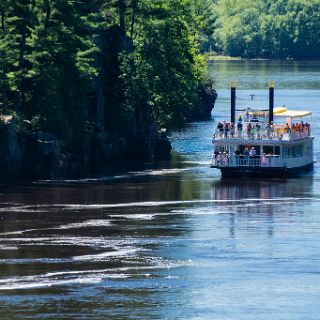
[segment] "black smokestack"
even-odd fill
[[[234,123],[235,123],[235,119],[236,103],[236,81],[231,81],[231,122]]]
[[[273,120],[273,116],[274,102],[274,93],[275,83],[274,81],[270,81],[269,84],[269,122],[270,124]]]

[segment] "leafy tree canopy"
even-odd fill
[[[179,128],[183,126],[189,114],[201,106],[198,90],[204,76],[204,64],[199,54],[200,30],[208,36],[210,32],[206,25],[206,19],[211,19],[211,14],[206,14],[206,8],[199,0],[1,0],[0,5],[0,100],[3,112],[14,112],[22,118],[31,119],[31,124],[38,130],[54,132],[63,141],[65,146],[79,146],[79,142],[96,132],[113,135],[121,135],[149,124],[171,128]]]
[[[237,56],[252,58],[258,57],[279,58],[284,58],[291,57],[297,59],[316,59],[320,57],[320,2],[317,0],[279,0],[275,1],[269,0],[219,0],[214,4],[215,24],[211,31],[215,40],[216,49],[226,55]]]

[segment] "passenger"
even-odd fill
[[[306,132],[309,137],[310,135],[310,124],[308,123],[306,123]]]
[[[219,152],[219,153],[216,160],[217,166],[221,166],[222,162],[222,152]]]
[[[230,127],[230,132],[231,138],[234,138],[235,128],[234,123],[231,122]]]
[[[267,123],[266,128],[267,138],[270,139],[271,138],[271,134],[272,130],[270,123]]]
[[[249,160],[249,149],[246,147],[243,153],[244,157],[244,163],[246,166]]]
[[[256,151],[254,147],[252,147],[249,152],[249,156],[251,157],[255,157],[256,155]]]
[[[225,152],[223,152],[222,157],[222,162],[223,166],[227,166],[229,158],[228,157],[227,153]]]
[[[220,121],[217,126],[218,131],[219,133],[219,137],[222,138],[224,129],[223,126],[223,125]]]
[[[271,128],[271,138],[274,138],[275,136],[275,132],[276,128],[272,120],[270,124]]]
[[[237,128],[238,138],[241,138],[242,136],[242,132],[243,126],[241,121],[239,121],[237,125]]]
[[[248,138],[252,138],[252,134],[251,136],[252,132],[251,134],[252,129],[252,125],[250,121],[247,126],[247,132]]]
[[[242,119],[241,114],[238,119],[238,122],[242,122]]]
[[[255,139],[256,135],[256,129],[255,125],[252,124],[251,131],[251,139]]]
[[[225,123],[224,130],[224,137],[227,139],[229,136],[230,126],[229,128],[230,124],[229,123]]]
[[[266,166],[267,162],[266,153],[263,153],[262,158],[262,166]]]
[[[285,130],[288,134],[289,133],[291,132],[291,129],[288,123],[286,123]]]
[[[259,123],[260,122],[257,122],[255,128],[256,126],[256,130],[257,138],[259,141],[261,139],[261,135],[260,130],[261,132],[261,127]]]

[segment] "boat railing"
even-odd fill
[[[222,130],[216,129],[213,138],[217,140],[222,139],[235,139],[258,140],[286,140],[284,141],[300,140],[311,136],[311,131],[310,127],[306,127],[305,129],[301,130],[289,130],[283,125],[274,125],[273,128],[263,128],[258,131],[255,127],[250,130],[246,128],[242,130],[238,130],[237,128],[225,130],[225,129]]]
[[[212,165],[215,167],[272,167],[279,167],[283,166],[283,160],[277,155],[250,156],[236,155],[229,155],[224,153],[216,156],[214,154],[212,160]]]

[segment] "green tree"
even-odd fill
[[[213,24],[210,14],[206,14],[206,8],[213,9],[211,0],[207,0],[204,6],[197,0],[90,0],[2,0],[0,4],[0,99],[5,109],[17,113],[18,118],[31,120],[34,129],[53,133],[61,139],[64,150],[81,156],[84,145],[89,146],[91,137],[96,143],[99,138],[104,144],[120,137],[141,133],[146,137],[153,137],[156,125],[165,126],[169,128],[180,128],[193,113],[201,108],[201,100],[198,93],[199,86],[204,77],[204,63],[199,54],[202,37],[211,37],[209,23]]]
[[[276,58],[282,58],[291,57],[299,59],[305,59],[309,58],[314,59],[319,58],[319,14],[320,4],[318,0],[280,0],[276,1],[264,0],[237,0],[233,1],[229,0],[218,0],[215,9],[217,17],[214,33],[217,42],[217,46],[223,53],[231,55],[236,55],[244,57],[259,57],[264,52],[269,52],[269,56]]]
[[[138,125],[146,119],[151,118],[163,126],[170,128],[178,128],[184,125],[187,117],[193,108],[197,108],[200,104],[197,88],[202,79],[203,73],[203,63],[197,54],[196,41],[196,31],[193,25],[193,15],[190,1],[186,0],[170,1],[159,0],[140,4],[142,15],[137,36],[134,42],[134,52],[124,55],[122,65],[125,93],[125,103],[127,108],[135,111]]]

